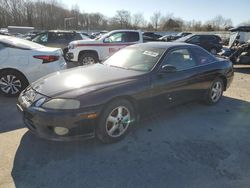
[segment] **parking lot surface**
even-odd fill
[[[24,127],[21,116],[16,109],[16,98],[7,98],[0,96],[1,109],[0,114],[0,188],[14,187],[21,188],[38,188],[99,187],[183,187],[212,188],[231,187],[249,187],[250,183],[250,91],[250,66],[236,66],[235,71],[235,77],[230,89],[226,92],[220,103],[214,106],[208,106],[198,103],[191,103],[166,110],[157,111],[142,119],[137,127],[123,140],[117,143],[108,145],[102,144],[96,140],[67,142],[54,142],[43,140],[34,136]]]

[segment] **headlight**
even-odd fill
[[[80,105],[80,102],[78,100],[70,99],[52,99],[48,101],[41,105],[43,108],[64,110],[73,109],[79,109]]]

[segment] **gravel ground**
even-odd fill
[[[11,99],[0,96],[1,111],[0,116],[0,188],[14,187],[21,188],[54,188],[106,187],[173,187],[222,188],[249,187],[250,183],[250,115],[250,66],[236,66],[235,71],[235,77],[230,89],[226,92],[220,103],[214,106],[207,106],[197,103],[190,103],[144,117],[136,128],[121,142],[109,145],[102,144],[95,140],[72,142],[51,142],[37,138],[28,132],[22,123],[21,116],[17,111],[15,105],[16,99]]]

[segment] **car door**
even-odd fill
[[[196,70],[196,62],[190,49],[186,47],[182,47],[180,48],[176,48],[169,51],[163,60],[157,73],[153,76],[152,81],[152,94],[154,102],[155,103],[160,105],[165,104],[171,105],[172,104],[178,104],[187,101],[191,100],[197,97],[198,93],[197,91],[199,84],[196,78],[199,74]],[[169,65],[174,66],[177,70],[170,72],[165,72],[161,70],[164,65]]]
[[[129,45],[135,44],[136,43],[140,40],[139,33],[137,32],[128,32],[122,31],[120,32],[116,32],[105,38],[103,41],[104,45],[103,43],[102,57],[106,58],[112,55],[119,50]]]

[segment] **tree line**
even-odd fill
[[[154,31],[211,31],[227,30],[229,28],[233,26],[231,19],[225,18],[219,15],[212,19],[204,23],[200,21],[186,21],[180,18],[175,17],[173,14],[162,15],[161,12],[154,12],[150,18],[150,20],[145,20],[143,13],[132,13],[127,10],[117,10],[115,15],[109,18],[101,13],[88,13],[81,11],[77,5],[73,6],[70,10],[64,7],[61,3],[56,0],[0,0],[0,29],[11,25],[20,26],[31,26],[40,29],[63,29],[86,30],[109,30],[126,28],[129,29],[140,29]],[[250,22],[245,22],[245,24],[250,24]]]

